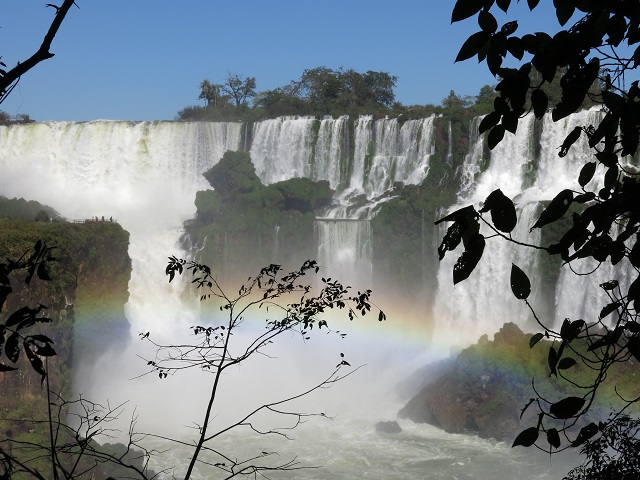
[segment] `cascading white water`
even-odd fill
[[[150,330],[160,334],[173,331],[182,319],[187,320],[192,313],[184,307],[177,288],[168,285],[164,274],[165,262],[168,255],[183,256],[177,244],[183,221],[195,215],[194,196],[196,191],[208,187],[201,173],[217,162],[227,149],[239,149],[241,138],[241,123],[112,122],[98,121],[86,123],[45,123],[20,126],[0,127],[0,194],[10,197],[25,197],[52,206],[63,216],[73,219],[112,218],[130,232],[129,254],[132,260],[132,273],[129,285],[130,299],[124,310],[132,325],[132,334]],[[94,366],[82,362],[75,371],[78,389],[94,398],[130,398],[126,378],[119,379],[125,383],[115,388],[113,383],[93,382],[90,378]],[[139,360],[132,354],[109,359],[102,367],[105,371],[140,372]]]
[[[253,138],[250,154],[258,175],[265,184],[269,184],[296,177],[309,177],[311,172],[313,132],[313,126],[316,121],[313,117],[280,117],[275,119],[258,122],[254,125]]]
[[[361,116],[356,123],[354,135],[354,152],[351,159],[349,154],[348,117],[342,116],[337,119],[327,118],[318,120],[308,117],[284,117],[257,123],[254,128],[251,154],[257,173],[265,184],[305,175],[313,180],[327,180],[334,190],[345,184],[346,189],[338,192],[338,205],[328,210],[324,217],[341,219],[362,219],[362,222],[318,221],[318,258],[322,264],[327,266],[332,275],[349,280],[350,284],[365,285],[371,274],[371,236],[368,221],[377,204],[369,204],[359,209],[349,209],[350,199],[363,193],[369,201],[381,195],[393,187],[394,181],[418,185],[428,174],[430,157],[434,150],[434,116],[424,119],[407,121],[402,124],[396,119],[375,120],[370,116]],[[317,139],[313,134],[317,127]],[[345,177],[350,170],[351,176]]]
[[[374,120],[371,116],[362,116],[356,121],[354,140],[354,154],[351,180],[349,186],[350,191],[365,194],[370,199],[381,195],[392,187],[395,181],[410,184],[419,184],[428,174],[430,157],[434,150],[434,132],[433,127],[435,116],[419,120],[409,120],[400,125],[397,119]]]
[[[484,117],[474,117],[471,122],[470,128],[469,151],[465,156],[464,161],[461,167],[460,178],[460,187],[458,191],[458,204],[463,204],[467,203],[474,190],[476,176],[481,172],[481,162],[483,161],[484,141],[484,135],[479,135],[479,125]]]
[[[580,170],[584,164],[592,158],[592,152],[583,133],[564,158],[558,158],[557,153],[566,136],[577,126],[597,125],[603,117],[603,113],[597,110],[586,110],[554,123],[548,114],[544,119],[544,125],[537,179],[529,194],[541,200],[549,200],[562,189],[569,188],[575,191],[581,191],[577,180]],[[576,319],[580,318],[592,323],[599,319],[593,317],[610,301],[606,293],[598,285],[613,279],[618,280],[623,288],[627,289],[632,279],[632,268],[625,258],[617,267],[607,262],[600,265],[592,259],[575,260],[569,265],[563,265],[556,287],[555,302],[555,326],[559,327],[565,318]],[[594,185],[601,184],[604,171],[603,167],[599,166],[594,177],[585,188],[592,190]],[[590,272],[594,272],[589,275],[581,275]],[[614,232],[609,233],[614,236]]]
[[[344,181],[347,174],[349,151],[348,123],[349,117],[344,115],[335,120],[331,118],[325,118],[320,121],[317,141],[315,145],[315,152],[311,174],[312,180],[325,180],[329,181],[331,189],[339,189],[340,184]]]
[[[316,222],[319,240],[318,251],[318,260],[334,278],[338,278],[343,284],[352,286],[356,291],[370,288],[372,280],[372,243],[371,230],[369,221],[325,220]]]
[[[452,278],[453,265],[462,251],[448,252],[440,263],[438,271],[438,291],[434,308],[436,320],[435,335],[436,343],[448,345],[453,341],[462,344],[475,341],[484,333],[497,331],[505,322],[512,321],[522,325],[528,317],[521,302],[504,292],[509,292],[509,279],[512,262],[526,271],[536,271],[537,256],[508,242],[490,238],[486,243],[482,260],[468,279],[453,287]],[[512,198],[521,191],[525,180],[525,165],[532,161],[534,154],[532,141],[533,115],[521,119],[516,135],[506,135],[502,142],[493,150],[488,168],[478,176],[473,186],[463,184],[462,200],[450,210],[455,210],[470,204],[480,205],[493,190],[500,188],[505,195]],[[525,239],[533,243],[537,240],[529,234],[530,220],[536,209],[535,204],[518,204],[520,221],[512,234],[514,238]],[[480,159],[482,138],[470,143],[472,151],[465,160],[470,175],[474,174]],[[493,233],[486,228],[480,228],[485,236]]]
[[[446,160],[447,164],[452,167],[453,165],[453,138],[451,121],[449,121],[448,124],[448,144]]]
[[[494,189],[499,188],[514,201],[518,210],[519,223],[512,235],[519,240],[538,245],[540,241],[540,229],[529,231],[541,211],[540,202],[550,201],[557,193],[567,188],[580,192],[577,180],[581,167],[592,157],[585,134],[576,142],[564,158],[558,158],[558,151],[568,134],[577,126],[596,124],[603,117],[601,112],[591,110],[578,113],[554,123],[548,113],[542,121],[539,151],[536,159],[532,142],[533,119],[531,115],[521,119],[516,136],[509,135],[493,150],[487,170],[478,176],[482,159],[483,138],[474,137],[480,119],[474,119],[471,126],[470,151],[465,158],[461,173],[461,185],[458,195],[458,203],[451,210],[473,203],[479,205]],[[482,260],[469,279],[452,288],[451,273],[457,254],[448,253],[439,268],[438,277],[439,292],[436,300],[437,336],[460,338],[456,333],[463,330],[472,333],[468,340],[474,341],[481,332],[495,331],[504,321],[514,321],[523,326],[529,316],[525,306],[510,295],[508,282],[511,263],[515,263],[529,274],[530,279],[540,280],[544,273],[537,268],[537,252],[533,249],[517,247],[507,242],[488,241]],[[563,267],[556,285],[554,318],[542,319],[549,325],[559,327],[565,317],[594,321],[598,319],[585,317],[599,311],[609,301],[605,293],[598,285],[615,278],[624,286],[631,281],[630,271],[625,259],[619,266],[600,265],[590,260],[582,260]],[[603,173],[600,169],[588,187],[600,180]],[[494,288],[499,281],[504,288]],[[577,275],[593,271],[592,275]],[[534,284],[532,298],[537,292]]]

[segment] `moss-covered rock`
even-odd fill
[[[532,335],[523,333],[518,326],[508,322],[495,335],[491,342],[484,335],[477,344],[467,348],[460,353],[453,368],[425,387],[407,403],[400,412],[400,416],[421,423],[429,423],[452,433],[466,432],[502,440],[513,440],[520,431],[535,425],[537,411],[530,407],[520,419],[521,410],[535,394],[531,388],[531,382],[534,377],[536,389],[541,397],[556,401],[571,395],[581,395],[582,391],[560,378],[549,376],[547,360],[550,342],[542,341],[533,348],[528,347]],[[619,404],[615,389],[634,399],[640,394],[640,388],[634,380],[634,375],[640,366],[632,359],[610,370],[609,381],[603,385],[598,397],[598,402],[591,407],[592,419],[604,418],[611,405]],[[590,369],[576,365],[569,374],[572,381],[583,385],[593,381],[594,372]]]
[[[196,218],[184,225],[190,243],[198,253],[198,260],[209,265],[224,278],[230,281],[244,281],[248,276],[256,273],[256,268],[273,263],[285,263],[292,268],[317,255],[314,224],[316,215],[320,209],[330,204],[334,194],[327,181],[315,182],[307,178],[295,178],[265,186],[258,180],[248,152],[227,152],[219,163],[204,174],[208,181],[216,189],[197,192],[195,202],[197,210]]]
[[[240,151],[226,151],[219,162],[202,174],[218,193],[221,198],[225,200],[230,200],[235,198],[240,194],[252,192],[261,188],[262,184],[255,171],[255,168],[248,152]]]

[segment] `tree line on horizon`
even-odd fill
[[[387,117],[407,119],[424,118],[434,114],[441,114],[458,119],[491,113],[497,94],[494,86],[483,85],[476,95],[459,95],[453,89],[439,104],[405,105],[395,100],[394,90],[398,77],[386,72],[368,70],[362,73],[350,68],[331,69],[324,66],[304,70],[299,79],[271,90],[258,91],[256,78],[229,72],[220,84],[205,78],[199,85],[198,99],[203,101],[203,105],[186,106],[177,113],[176,119],[182,121],[255,121],[289,115],[333,116],[369,114],[379,118]],[[549,108],[560,102],[563,91],[558,78],[546,86]],[[590,90],[595,93],[602,87],[595,82]],[[539,77],[540,73],[533,69],[530,75],[532,79]],[[587,107],[591,105],[588,97],[583,106]]]
[[[331,116],[369,114],[379,117],[423,118],[432,114],[438,114],[449,108],[468,108],[479,104],[481,111],[489,111],[496,94],[491,86],[485,85],[476,96],[460,96],[453,91],[438,105],[431,104],[406,106],[395,100],[395,88],[398,77],[387,72],[367,71],[363,73],[341,67],[336,70],[322,66],[304,70],[300,78],[284,86],[260,92],[256,91],[256,79],[229,72],[220,84],[207,79],[200,82],[198,99],[203,101],[204,105],[188,106],[179,111],[176,118],[183,121],[206,120],[238,120],[251,121],[288,115],[298,115]]]

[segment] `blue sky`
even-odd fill
[[[9,114],[27,113],[38,121],[51,120],[85,121],[99,119],[146,120],[171,120],[183,106],[198,104],[198,85],[205,78],[220,84],[228,71],[256,78],[258,91],[273,89],[298,79],[304,69],[320,66],[352,68],[362,72],[369,70],[384,71],[397,76],[396,99],[405,104],[437,104],[453,90],[462,95],[475,95],[483,85],[496,83],[483,64],[479,66],[475,60],[454,64],[458,50],[467,37],[479,29],[474,18],[451,26],[450,17],[454,0],[330,0],[310,2],[303,0],[245,0],[241,2],[206,0],[76,0],[81,9],[72,8],[50,50],[57,55],[26,74],[12,94],[0,107]],[[43,6],[51,0],[4,0],[0,22],[0,55],[8,66],[25,59],[37,49],[53,17],[53,10]],[[495,12],[500,24],[518,18],[521,32],[554,28],[556,23],[550,0],[543,0],[538,10],[529,13],[525,2],[516,5],[509,15]]]

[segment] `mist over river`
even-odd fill
[[[219,446],[235,452],[241,458],[245,452],[277,451],[274,462],[296,458],[301,466],[315,466],[319,467],[270,474],[270,478],[305,480],[365,479],[380,480],[510,480],[517,478],[532,480],[559,479],[577,464],[577,455],[563,456],[555,455],[551,458],[543,453],[527,449],[511,449],[509,445],[468,435],[448,434],[433,426],[400,421],[403,431],[396,435],[381,435],[373,431],[370,419],[347,416],[331,421],[316,419],[303,426],[292,435],[293,441],[280,439],[265,443],[262,439],[247,439],[245,435],[231,434],[220,441]],[[162,455],[162,464],[185,465],[186,450],[176,448]],[[200,466],[195,478],[212,480],[221,477],[208,467]],[[162,443],[152,444],[162,449]]]
[[[132,269],[126,313],[132,325],[130,343],[76,369],[74,390],[87,398],[135,407],[140,431],[191,441],[210,388],[206,372],[180,373],[160,381],[155,374],[133,379],[146,371],[143,359],[152,355],[137,335],[148,331],[156,341],[171,340],[202,320],[197,300],[183,294],[189,282],[167,284],[166,257],[193,255],[180,242],[184,222],[195,216],[195,193],[210,187],[201,175],[228,151],[248,148],[259,176],[265,185],[296,176],[328,181],[335,192],[335,203],[318,219],[318,257],[328,270],[321,274],[365,283],[374,280],[370,222],[398,184],[420,185],[451,158],[435,154],[449,149],[437,144],[437,117],[406,121],[360,117],[349,131],[348,119],[282,118],[257,122],[249,134],[242,123],[115,122],[53,123],[0,126],[0,195],[20,197],[50,205],[68,219],[112,218],[129,231]],[[448,355],[451,347],[477,341],[481,334],[493,334],[508,320],[526,329],[531,325],[527,310],[507,294],[507,283],[496,286],[496,279],[507,281],[511,263],[517,263],[537,279],[542,273],[537,254],[519,251],[505,242],[488,245],[486,257],[466,283],[451,286],[452,254],[438,265],[435,244],[424,239],[440,237],[441,232],[424,220],[419,248],[412,254],[430,280],[415,286],[415,296],[380,305],[388,316],[386,323],[367,317],[344,323],[330,317],[331,328],[347,333],[347,338],[315,332],[307,343],[292,337],[267,352],[271,358],[254,359],[223,378],[223,396],[213,424],[222,427],[253,404],[308,388],[328,376],[344,355],[356,373],[295,407],[335,418],[311,417],[291,433],[292,442],[279,437],[250,436],[246,431],[225,435],[216,446],[235,458],[267,454],[269,461],[284,462],[294,459],[302,465],[323,467],[267,474],[268,478],[305,479],[434,479],[483,480],[559,478],[577,458],[566,459],[471,436],[448,434],[434,427],[400,420],[403,431],[393,436],[375,433],[374,422],[393,419],[408,398],[399,397],[395,387],[419,367]],[[457,183],[457,206],[481,202],[496,187],[514,199],[523,221],[515,235],[526,235],[539,205],[576,178],[583,146],[579,142],[558,168],[554,151],[575,123],[598,113],[584,112],[554,125],[546,118],[536,130],[528,119],[488,157],[479,138],[470,137],[468,151],[453,164],[449,178]],[[570,275],[560,275],[551,290],[551,321],[595,310],[578,295],[559,295],[564,291],[578,292],[587,289]],[[145,444],[162,452],[153,459],[152,469],[175,466],[176,477],[184,469],[190,449],[147,437]],[[214,467],[200,465],[197,478],[217,478]],[[257,318],[246,321],[247,335],[264,326]],[[608,279],[609,272],[598,272],[587,279],[596,284]],[[533,285],[532,302],[542,302],[541,285]],[[440,205],[439,216],[456,205]]]

